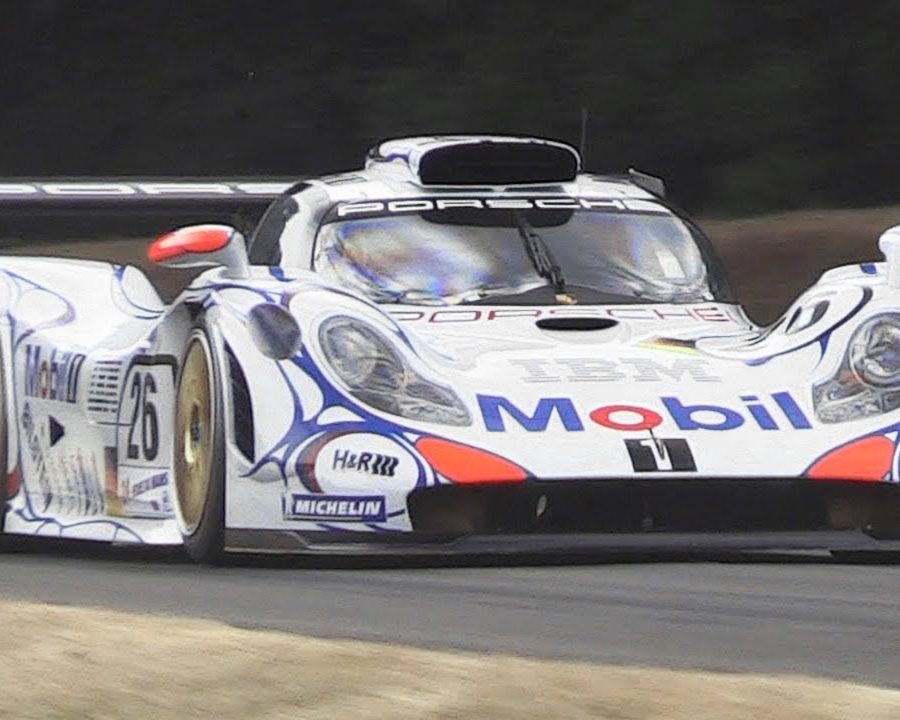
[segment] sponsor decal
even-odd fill
[[[127,498],[136,498],[152,490],[168,485],[168,474],[165,472],[160,472],[140,480],[132,484],[128,483],[125,489]]]
[[[110,505],[116,509],[116,514],[135,517],[166,517],[172,512],[172,501],[170,489],[170,477],[168,471],[153,471],[148,468],[129,465],[120,465],[113,481],[112,497],[107,486],[107,496],[110,500]]]
[[[53,500],[49,505],[49,509],[64,515],[81,516],[93,516],[103,514],[105,510],[105,500],[102,490],[96,459],[93,453],[77,448],[70,448],[67,453],[51,453],[48,457],[48,465],[56,490]]]
[[[30,467],[25,476],[37,485],[29,490],[30,495],[40,500],[39,511],[74,516],[95,516],[105,513],[105,500],[100,482],[96,458],[90,451],[68,443],[57,444],[62,436],[57,437],[57,443],[51,443],[52,421],[44,423],[40,415],[35,413],[30,404],[26,402],[22,412],[22,422]]]
[[[339,496],[291,493],[285,512],[286,518],[300,520],[321,520],[331,522],[348,522],[373,523],[386,521],[386,505],[384,496]]]
[[[499,321],[520,318],[585,317],[598,317],[609,318],[625,322],[691,321],[695,322],[732,323],[738,322],[729,314],[727,309],[714,306],[689,307],[679,306],[630,307],[534,308],[501,308],[488,310],[472,309],[408,310],[388,310],[389,314],[398,322],[443,323],[465,323]]]
[[[570,196],[532,198],[524,197],[489,198],[475,197],[431,198],[418,198],[387,201],[369,201],[338,204],[326,221],[350,217],[402,214],[461,209],[502,210],[595,210],[618,212],[651,212],[661,214],[669,214],[668,210],[656,203],[643,200],[574,197]]]
[[[301,452],[295,464],[297,475],[301,484],[308,492],[339,496],[352,496],[377,490],[384,493],[409,492],[418,484],[422,473],[420,463],[398,438],[368,432],[364,433],[345,431],[332,434],[323,434],[307,444]]]
[[[813,427],[789,391],[771,393],[765,400],[756,395],[739,396],[744,405],[740,408],[706,403],[688,404],[674,396],[664,396],[660,399],[663,410],[679,429],[688,431],[699,430],[722,431],[736,429],[746,424],[770,431],[789,429],[806,430]],[[506,398],[500,396],[478,395],[478,401],[486,429],[491,432],[503,432],[507,430],[507,421],[513,427],[518,426],[530,432],[545,432],[551,424],[571,432],[585,431],[585,421],[571,398],[561,397],[540,398],[531,410],[522,409]],[[612,404],[595,408],[586,413],[587,421],[608,429],[626,432],[651,431],[664,422],[663,414],[655,409],[629,404]]]
[[[400,461],[398,457],[391,456],[378,453],[366,452],[355,453],[348,449],[334,449],[332,464],[332,470],[351,470],[378,476],[393,477],[397,466]]]
[[[77,389],[80,372],[85,359],[85,354],[65,351],[52,350],[48,353],[39,345],[26,344],[25,365],[25,395],[29,397],[75,403],[77,399]]]
[[[613,382],[627,380],[638,382],[658,382],[692,380],[698,382],[721,382],[722,378],[710,373],[708,369],[708,361],[700,359],[681,359],[661,361],[644,358],[623,358],[616,360],[607,360],[591,358],[553,360],[535,359],[509,360],[510,364],[521,369],[523,374],[522,381],[530,383],[586,382]]]
[[[628,439],[624,441],[630,457],[633,469],[637,472],[655,472],[659,471],[688,472],[696,471],[696,465],[687,440],[678,438],[674,439],[661,439],[652,437],[644,439]]]
[[[52,495],[48,478],[46,463],[37,428],[30,404],[26,402],[23,409],[21,419],[30,460],[32,465],[33,476],[37,481],[40,493],[45,498]]]

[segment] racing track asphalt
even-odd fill
[[[564,566],[355,568],[326,569],[276,561],[220,568],[198,567],[172,556],[99,547],[70,549],[27,543],[23,551],[0,554],[0,595],[4,598],[214,618],[241,627],[276,629],[308,635],[396,642],[435,648],[455,648],[603,662],[717,670],[802,673],[900,687],[900,567],[883,565],[841,565],[813,558],[715,562],[608,562]]]

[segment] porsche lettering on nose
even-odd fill
[[[591,423],[612,430],[625,432],[652,430],[663,423],[666,415],[681,430],[698,430],[721,431],[736,429],[746,424],[766,431],[811,429],[812,425],[789,391],[781,391],[767,395],[740,395],[741,409],[716,404],[702,403],[686,403],[674,396],[662,396],[659,410],[639,405],[625,404],[603,405],[582,414],[571,399],[563,397],[540,398],[530,411],[524,410],[508,399],[500,396],[478,395],[478,401],[486,429],[491,432],[505,432],[509,428],[519,427],[531,432],[543,432],[549,429],[563,429],[570,432],[577,432],[586,430],[585,418]]]

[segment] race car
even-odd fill
[[[502,136],[439,136],[384,141],[370,151],[361,170],[284,184],[105,181],[0,184],[0,206],[104,203],[262,198],[271,203],[248,238],[229,224],[209,223],[170,229],[147,248],[150,261],[168,267],[207,267],[171,302],[164,302],[142,271],[133,266],[81,260],[14,257],[0,258],[0,457],[4,533],[112,542],[181,545],[198,562],[220,562],[228,553],[477,554],[704,548],[757,549],[896,550],[900,545],[900,228],[881,237],[886,263],[862,263],[828,271],[770,327],[757,327],[737,304],[712,246],[697,225],[666,200],[662,181],[638,172],[603,176],[583,172],[578,151],[560,141]]]

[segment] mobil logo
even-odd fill
[[[513,428],[521,428],[530,432],[542,432],[550,428],[578,432],[594,425],[621,432],[650,431],[663,423],[666,416],[681,430],[728,431],[746,425],[768,431],[785,430],[808,430],[812,427],[804,412],[789,392],[783,391],[764,395],[747,394],[738,396],[739,402],[727,406],[718,404],[686,402],[675,396],[661,396],[659,408],[628,404],[611,404],[596,407],[585,412],[579,411],[572,399],[563,397],[542,398],[524,408],[501,396],[479,395],[478,401],[486,429],[491,432],[503,432]]]

